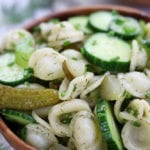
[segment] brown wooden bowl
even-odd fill
[[[149,7],[150,5],[150,1],[148,0],[121,0],[122,2],[127,4],[130,5],[140,6]]]
[[[122,14],[127,16],[131,16],[136,18],[139,19],[145,20],[146,22],[150,22],[150,16],[143,12],[139,10],[127,7],[118,6],[112,5],[98,5],[100,6],[95,6],[83,7],[73,8],[60,12],[56,12],[48,15],[40,19],[36,20],[35,20],[30,24],[24,27],[26,29],[30,31],[31,31],[33,27],[39,24],[39,23],[47,21],[53,18],[58,18],[62,19],[62,20],[74,15],[85,15],[98,10],[116,10]],[[27,144],[14,134],[5,123],[1,118],[0,121],[0,131],[6,138],[9,142],[14,148],[16,150],[37,150],[31,146]]]

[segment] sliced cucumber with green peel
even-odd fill
[[[123,37],[126,38],[132,38],[140,34],[141,32],[141,28],[139,22],[135,19],[131,17],[126,17],[120,16],[116,18],[112,21],[112,22],[110,26],[110,29],[118,35]]]
[[[95,110],[96,116],[98,120],[100,127],[100,128],[102,132],[103,139],[106,141],[108,148],[108,150],[123,150],[123,146],[120,135],[115,122],[109,102],[105,100],[102,100],[96,105]]]
[[[89,20],[89,24],[94,28],[100,31],[108,31],[112,20],[113,20],[116,15],[115,16],[112,12],[106,11],[97,11],[99,12],[95,12],[91,14],[90,13]]]
[[[75,17],[71,17],[67,20],[78,30],[81,30],[82,31],[86,34],[92,34],[93,32],[93,31],[88,24],[88,16],[73,16]]]
[[[9,66],[13,65],[15,62],[15,54],[12,52],[6,52],[5,54],[1,54],[0,57],[0,69],[2,67]]]
[[[27,137],[27,128],[28,127],[24,126],[19,133],[18,133],[21,138],[21,139],[25,141]]]
[[[24,69],[19,66],[15,64],[12,66],[11,66],[0,68],[0,83],[7,85],[15,86],[19,84],[24,83],[26,81],[30,80],[33,75],[33,70],[31,68],[25,69]]]
[[[19,124],[24,125],[31,123],[35,123],[35,121],[32,116],[26,113],[20,112],[15,110],[9,109],[0,109],[0,114],[7,120],[12,121],[10,122],[15,122]]]
[[[83,55],[92,63],[98,66],[104,70],[106,71],[121,72],[125,72],[129,70],[129,67],[131,55],[131,49],[129,44],[121,39],[118,38],[113,36],[109,36],[108,34],[102,33],[98,33],[93,35],[84,43],[84,46],[82,50]]]
[[[8,52],[10,53],[5,53],[1,55],[0,56],[0,83],[7,85],[11,85],[14,86],[24,82],[24,81],[28,81],[33,75],[33,69],[29,68],[25,69],[16,64],[15,63],[15,54],[12,52]]]

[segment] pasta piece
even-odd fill
[[[121,112],[120,111],[120,116],[121,118],[129,121],[133,121],[144,120],[148,122],[149,124],[150,122],[150,106],[147,101],[138,99],[135,99],[131,101],[128,106],[126,110],[127,111]]]
[[[83,56],[80,52],[74,49],[66,49],[62,52],[60,53],[66,57],[66,58],[71,59],[80,60],[84,60],[86,64],[87,62]]]
[[[42,23],[40,24],[41,36],[46,40],[47,40],[49,35],[50,35],[52,30],[55,25],[54,23],[50,22],[48,23]]]
[[[125,89],[126,90],[131,94],[136,97],[143,98],[145,98],[145,95],[149,93],[150,93],[150,80],[144,73],[138,72],[129,72],[131,73],[122,74],[118,74],[118,79],[119,77],[120,82]]]
[[[54,48],[58,51],[62,49],[64,46],[66,41],[70,43],[75,43],[81,41],[83,41],[84,37],[84,36],[83,32],[79,31],[78,31],[68,22],[64,21],[57,24],[54,26],[52,32],[51,30],[51,34],[48,38],[48,44],[49,46]]]
[[[71,122],[70,126],[71,132],[71,136],[75,145],[78,150],[101,150],[102,142],[102,138],[98,124],[94,116],[91,112],[85,111],[81,111],[77,113],[76,113]]]
[[[63,102],[52,107],[49,113],[48,118],[49,121],[51,126],[52,127],[54,132],[57,136],[64,137],[68,136],[69,138],[71,135],[71,131],[70,133],[69,125],[65,124],[62,124],[60,121],[60,115],[72,112],[78,112],[82,110],[84,110],[91,111],[89,106],[85,101],[78,99],[74,99],[69,101]]]
[[[80,97],[81,99],[85,99],[86,100],[87,99],[87,95],[92,91],[101,85],[101,84],[104,79],[108,74],[108,73],[103,74],[105,75],[99,76],[94,76],[90,82],[89,83],[85,90],[81,93]]]
[[[43,117],[47,117],[50,109],[51,109],[52,106],[46,106],[48,107],[44,107],[35,109],[34,110],[37,114],[43,118]]]
[[[142,121],[134,122],[130,121],[126,123],[123,128],[121,134],[124,145],[126,149],[131,150],[149,150],[150,148],[150,141],[149,137],[150,133],[150,124],[146,122]]]
[[[66,147],[60,144],[55,144],[52,148],[51,146],[49,150],[71,150]]]
[[[146,76],[147,75],[150,79],[150,69],[145,69]]]
[[[73,138],[70,138],[67,144],[67,146],[69,149],[70,150],[75,150],[76,149]]]
[[[64,77],[64,73],[62,69],[62,64],[65,59],[65,57],[57,52],[51,48],[44,48],[42,49],[36,50],[31,56],[29,62],[29,67],[32,67],[34,70],[34,76],[44,80],[52,80],[59,79]]]
[[[53,131],[49,124],[43,119],[40,117],[39,116],[35,111],[32,111],[32,116],[35,120],[35,121],[44,127],[48,129],[53,133]]]
[[[114,106],[114,112],[115,116],[118,121],[118,122],[123,123],[124,121],[120,116],[121,107],[124,100],[125,100],[125,96],[127,95],[123,94],[125,95],[120,95],[119,99],[117,100]]]
[[[27,42],[28,40],[28,44],[29,42],[30,46],[34,46],[34,42],[35,43],[33,38],[31,34],[32,33],[30,33],[27,31],[23,29],[18,29],[10,31],[9,32],[5,34],[2,40],[2,45],[1,49],[3,50],[7,50],[11,51],[15,50],[16,46],[21,43],[23,42]]]
[[[112,100],[119,100],[120,96],[123,95],[124,90],[121,85],[118,79],[115,75],[107,75],[102,82],[102,84],[100,86],[100,91],[99,89],[100,93],[100,97],[103,99]]]
[[[63,68],[65,73],[68,79],[67,73],[69,73],[72,78],[83,75],[84,74],[86,70],[86,66],[88,63],[84,58],[81,53],[77,51],[72,49],[70,49],[63,51],[62,54],[67,57],[67,58],[63,65],[64,66]]]
[[[140,49],[140,48],[137,41],[135,40],[133,40],[132,43],[132,49],[131,60],[130,67],[130,71],[133,71],[137,69],[142,69],[146,66],[147,60],[148,60],[146,51],[144,49]]]
[[[42,149],[44,150],[48,149],[54,145],[58,143],[57,139],[54,135],[54,134],[50,132],[50,130],[38,124],[28,124],[26,127],[26,137],[25,141],[36,148],[42,150]]]
[[[63,80],[60,86],[59,90],[58,94],[59,92],[59,98],[62,100],[67,100],[75,98],[81,94],[86,88],[88,84],[92,79],[94,76],[94,74],[89,72],[87,72],[87,73],[81,76],[74,78],[71,82],[66,78]]]

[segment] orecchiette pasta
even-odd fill
[[[78,99],[74,99],[72,100],[63,102],[52,107],[49,113],[48,117],[50,124],[53,129],[53,130],[57,136],[63,137],[67,136],[69,137],[71,136],[71,132],[69,128],[69,125],[63,124],[60,122],[60,115],[72,112],[78,112],[84,110],[86,110],[90,112],[91,111],[89,106],[85,101]]]
[[[54,147],[52,146],[58,143],[57,139],[54,135],[54,134],[50,132],[50,130],[38,124],[29,124],[25,127],[27,128],[26,138],[26,142],[32,145],[38,149],[42,149],[40,150],[44,149],[47,150],[45,149],[49,149],[49,147]]]
[[[67,72],[70,73],[70,76],[75,77],[80,76],[84,74],[86,70],[86,66],[88,63],[83,57],[80,52],[77,51],[72,49],[69,49],[62,52],[62,54],[67,58],[64,63],[66,64],[63,64],[64,71],[67,77],[68,77],[67,74]]]
[[[5,35],[2,44],[2,48],[3,52],[0,56],[0,118],[6,120],[9,127],[12,123],[20,125],[16,133],[28,144],[39,150],[105,150],[109,149],[118,150],[150,150],[150,23],[140,21],[133,17],[122,16],[119,12],[109,11],[104,12],[99,11],[88,14],[76,16],[67,15],[58,19],[52,18],[60,15],[53,15],[47,22],[43,22],[32,28],[29,32],[23,29],[19,29],[12,31]],[[45,101],[49,101],[49,105],[41,109]],[[99,32],[102,30],[106,32]],[[29,110],[29,112],[24,111]]]
[[[62,64],[65,59],[65,57],[57,52],[51,48],[44,48],[42,49],[36,50],[31,56],[29,62],[29,66],[33,68],[34,70],[34,76],[35,76],[41,79],[46,80],[52,80],[62,78],[64,77],[64,73],[62,69]]]
[[[114,113],[117,120],[121,123],[123,123],[123,119],[120,117],[120,113],[122,104],[125,99],[125,95],[120,95],[119,99],[117,100],[114,106]]]
[[[126,123],[123,128],[122,131],[121,135],[122,137],[125,148],[127,148],[129,150],[149,150],[150,148],[149,136],[150,134],[150,124],[144,121],[141,121],[135,122],[130,121]]]
[[[143,120],[148,121],[146,122],[150,123],[150,106],[148,102],[144,100],[139,99],[135,99],[131,101],[126,109],[126,111],[122,112],[120,112],[120,118],[130,121],[134,121]]]
[[[67,144],[67,146],[69,149],[70,150],[75,150],[76,149],[75,144],[73,138],[70,138]]]
[[[140,48],[137,41],[135,40],[133,40],[132,43],[132,49],[131,60],[130,67],[130,71],[133,71],[137,69],[142,69],[146,66],[147,60],[148,59],[147,56],[146,51],[142,48],[141,50]]]
[[[32,110],[34,111],[40,116],[43,118],[48,116],[49,110],[50,110],[52,106],[49,106],[45,107],[39,108]]]
[[[71,150],[61,144],[55,144],[52,148],[51,146],[49,150]]]
[[[122,95],[124,91],[124,90],[120,83],[118,79],[115,75],[109,74],[110,75],[106,75],[106,76],[102,82],[102,84],[100,86],[99,93],[100,91],[100,96],[102,99],[113,100],[119,100]]]
[[[145,72],[150,79],[150,69],[145,69]]]
[[[75,78],[70,82],[66,77],[63,81],[60,86],[59,91],[59,98],[62,100],[67,100],[72,99],[80,95],[83,91],[84,90],[85,90],[88,84],[92,79],[94,76],[94,74],[89,72],[87,72],[87,73],[81,76]]]
[[[70,125],[71,131],[71,136],[73,139],[75,145],[78,150],[101,150],[101,138],[102,140],[101,134],[99,129],[98,124],[94,116],[91,112],[85,111],[81,111],[77,113],[76,113],[72,120]]]
[[[89,63],[87,61],[80,52],[74,49],[67,49],[65,50],[64,50],[61,54],[65,56],[66,58],[76,60],[82,60],[86,63],[85,64]]]
[[[43,119],[34,111],[32,111],[32,115],[36,122],[41,125],[48,129],[53,133],[53,131],[48,123]]]
[[[105,76],[109,75],[108,74],[108,73],[103,74],[105,75],[99,76],[94,76],[90,82],[89,80],[89,83],[85,90],[81,93],[80,97],[81,99],[85,99],[86,101],[87,97],[88,92],[89,93],[98,87],[99,87],[103,80],[104,80]]]
[[[2,50],[11,50],[9,51],[15,50],[16,46],[22,42],[27,41],[29,42],[30,46],[34,46],[34,42],[35,43],[31,33],[23,29],[15,29],[17,30],[8,31],[10,32],[6,33],[6,35],[4,35],[2,43]]]
[[[150,81],[148,77],[143,73],[139,72],[129,72],[131,73],[122,74],[118,74],[118,77],[122,85],[128,92],[134,96],[141,98],[145,98],[145,95],[149,93],[150,93]]]
[[[73,43],[78,42],[83,40],[84,38],[83,32],[79,31],[76,30],[73,26],[73,25],[68,22],[64,21],[65,22],[62,22],[58,24],[57,24],[54,26],[52,32],[51,30],[51,34],[48,38],[48,44],[49,46],[54,48],[59,51],[60,50],[64,47],[66,41],[70,43]]]
[[[56,24],[49,22],[51,23],[42,23],[40,24],[41,34],[44,39],[47,40],[49,35],[50,35],[52,30],[55,25]]]

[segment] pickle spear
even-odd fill
[[[0,108],[8,108],[24,110],[31,110],[42,107],[53,105],[59,102],[58,93],[58,91],[53,89],[24,89],[14,88],[7,86],[0,85]]]

